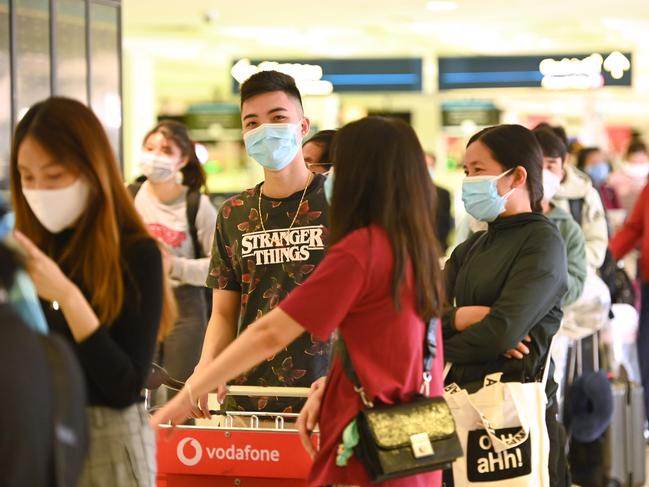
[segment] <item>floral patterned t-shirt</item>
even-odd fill
[[[324,257],[328,241],[328,207],[324,192],[325,177],[315,174],[298,211],[303,190],[283,199],[271,199],[262,194],[261,207],[264,229],[260,222],[259,199],[261,184],[225,201],[218,214],[207,285],[212,288],[241,292],[241,302],[238,327],[238,335],[249,325],[274,308],[295,288],[305,282]],[[309,333],[305,333],[282,351],[232,382],[237,385],[309,387],[316,379],[325,375],[328,369],[330,342],[319,341]],[[298,412],[305,400],[270,397],[255,398],[238,397],[230,399],[227,407],[241,410],[275,412]],[[292,229],[290,228],[297,210],[298,214]]]

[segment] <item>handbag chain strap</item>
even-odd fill
[[[372,401],[367,395],[354,368],[346,345],[339,331],[334,346],[334,353],[339,354],[345,372],[354,387],[354,389],[359,395],[365,407],[370,408],[375,407]],[[424,338],[423,356],[424,386],[427,390],[427,385],[431,379],[430,373],[436,354],[436,337],[438,322],[438,318],[433,318],[426,323],[426,332]]]

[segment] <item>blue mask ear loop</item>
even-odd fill
[[[512,189],[500,197],[502,198],[506,201],[509,197],[517,188],[512,188]],[[495,180],[496,181],[502,178],[515,169],[516,168],[510,168],[510,169],[504,172],[498,176]]]

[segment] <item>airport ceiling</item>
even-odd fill
[[[460,54],[572,53],[600,50],[635,50],[639,46],[649,46],[649,0],[468,0],[326,0],[322,1],[294,0],[123,0],[124,35],[127,46],[142,47],[164,58],[203,57],[274,56],[335,57],[410,55],[414,56]]]

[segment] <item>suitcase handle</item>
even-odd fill
[[[593,334],[588,337],[585,337],[579,340],[579,345],[576,349],[577,375],[582,375],[583,371],[583,340],[587,338],[592,338],[593,342],[593,369],[595,372],[599,371],[600,366],[599,355],[599,336],[597,330]]]

